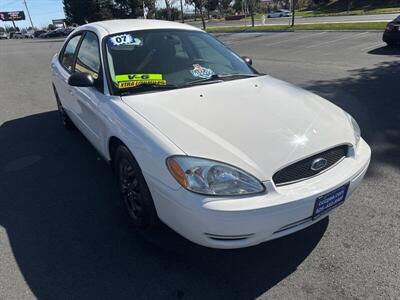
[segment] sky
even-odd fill
[[[61,19],[65,18],[63,9],[62,0],[26,0],[33,23],[35,27],[39,27],[46,26],[51,23],[53,19]],[[25,13],[26,20],[22,21],[16,21],[16,26],[21,28],[30,26],[30,22],[28,16],[23,0],[0,0],[0,11],[24,11]],[[0,21],[0,26],[3,27],[8,26],[12,26],[12,22],[6,22]]]

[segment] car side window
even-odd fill
[[[97,36],[91,32],[87,32],[82,41],[80,48],[79,47],[76,63],[74,68],[75,72],[84,72],[90,74],[95,80],[99,79],[101,65],[99,48],[99,44]]]
[[[76,35],[78,36],[75,36],[68,41],[68,43],[64,49],[64,51],[61,57],[61,62],[62,64],[67,70],[72,71],[74,56],[77,46],[81,37],[81,35]]]

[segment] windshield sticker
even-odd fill
[[[162,74],[128,74],[124,75],[116,75],[115,78],[118,84],[119,89],[135,87],[140,85],[143,84],[166,85],[166,80],[163,80],[163,78]]]
[[[142,46],[142,40],[138,38],[134,38],[132,35],[128,34],[120,34],[122,35],[113,36],[109,38],[109,43],[112,43],[110,44],[116,46],[129,45],[138,46]]]
[[[163,78],[162,74],[127,74],[123,75],[116,75],[115,78],[117,82],[133,80],[139,81],[140,80],[162,80]]]
[[[128,81],[118,82],[118,88],[121,89],[135,87],[143,84],[160,85],[166,85],[166,80],[132,80]]]
[[[194,77],[202,78],[207,79],[211,77],[211,76],[215,74],[214,71],[208,68],[203,67],[199,64],[195,64],[193,65],[194,69],[190,71]]]

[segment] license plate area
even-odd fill
[[[321,196],[316,199],[313,213],[312,218],[313,220],[318,218],[324,215],[340,205],[344,202],[347,194],[348,186],[349,188],[349,183],[347,183],[339,188],[332,191],[326,194]]]

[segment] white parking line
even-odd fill
[[[327,32],[317,32],[319,33],[315,33],[310,35],[306,34],[307,35],[296,38],[292,39],[288,39],[280,41],[273,43],[266,44],[266,46],[276,45],[297,40],[303,39],[315,36],[324,34]]]
[[[364,32],[354,35],[350,35],[350,34],[340,38],[333,40],[320,43],[314,44],[306,47],[304,47],[308,49],[311,48],[318,47],[320,46],[329,44],[334,43],[338,41],[344,40],[346,39],[358,37],[368,34],[368,32]]]
[[[382,47],[386,45],[385,43],[382,43],[378,44],[371,46],[361,49],[361,52],[364,52],[375,48]]]
[[[267,33],[261,33],[263,34],[258,33],[254,33],[253,36],[247,37],[248,35],[247,33],[239,36],[239,37],[231,40],[227,40],[223,43],[233,43],[248,42],[253,39],[264,38],[268,39],[266,40],[274,39],[278,39],[283,37],[279,34],[270,32]],[[288,34],[292,35],[293,33],[291,32],[289,33],[283,33],[284,35]]]

